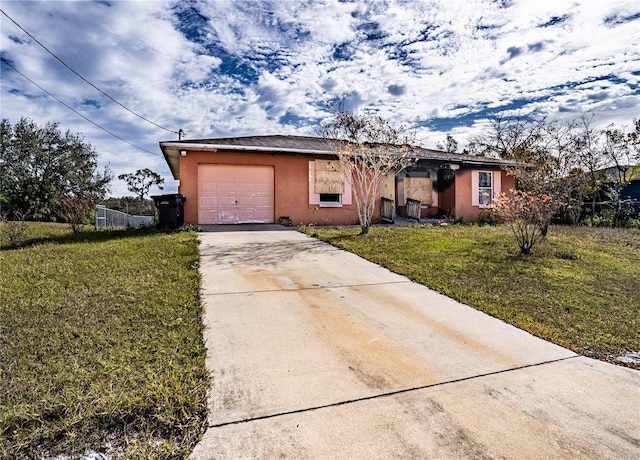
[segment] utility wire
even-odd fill
[[[20,75],[34,85],[44,92],[48,95],[56,100],[67,108],[86,120],[105,132],[137,149],[156,156],[160,156],[160,154],[153,152],[138,146],[108,130],[79,112],[51,93],[36,83],[21,72],[18,69],[5,59],[0,57],[0,61],[10,67]]]
[[[172,133],[179,134],[179,132],[164,127],[150,120],[130,109],[96,86],[67,64],[19,24],[4,11],[5,10],[0,9],[3,14],[18,27],[32,39],[52,56],[78,77],[91,86],[103,95],[111,100],[132,114],[157,127]]]

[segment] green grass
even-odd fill
[[[358,228],[308,228],[306,232],[390,269],[473,307],[530,332],[535,335],[588,356],[612,362],[617,356],[640,350],[640,231],[627,229],[552,227],[546,240],[534,247],[530,256],[520,255],[512,235],[506,227],[459,225],[441,227],[420,225],[409,227],[373,227],[368,235],[358,235]]]
[[[92,451],[106,452],[110,458],[185,458],[201,435],[207,415],[206,398],[208,384],[202,331],[197,242],[195,233],[160,233],[150,229],[72,234],[67,226],[58,224],[29,224],[26,243],[17,249],[4,249],[0,254],[1,279],[0,294],[0,458],[25,459],[67,454],[75,458]]]

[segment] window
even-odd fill
[[[332,205],[341,204],[341,194],[327,193],[320,193],[320,205]]]
[[[487,206],[491,204],[493,195],[493,191],[492,172],[478,172],[478,202],[479,206]]]
[[[336,160],[324,160],[319,159],[309,161],[309,204],[324,207],[339,207],[352,204],[352,193],[348,183],[345,179]]]
[[[472,206],[483,207],[487,207],[492,203],[494,198],[500,194],[502,186],[501,171],[476,171],[471,172],[471,193]]]

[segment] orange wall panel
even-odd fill
[[[472,169],[465,169],[457,171],[455,182],[455,219],[461,219],[465,222],[477,222],[483,214],[487,212],[486,208],[472,205]],[[501,190],[504,191],[515,188],[515,180],[513,176],[507,175],[506,171],[500,171],[501,186]],[[478,167],[476,170],[487,171],[495,171],[495,169]]]
[[[180,157],[180,181],[179,192],[186,197],[184,208],[184,221],[188,224],[198,224],[198,164],[266,165],[274,167],[274,222],[278,222],[279,216],[289,216],[294,225],[308,224],[323,225],[350,225],[358,222],[355,204],[324,208],[309,204],[308,163],[313,157],[301,155],[288,155],[267,153],[217,152],[205,152],[189,151],[186,156]]]
[[[315,160],[313,156],[231,151],[205,152],[189,151],[187,155],[180,157],[180,181],[179,192],[187,198],[184,204],[184,222],[188,224],[198,224],[198,164],[266,165],[274,167],[274,222],[278,222],[279,216],[289,216],[294,225],[312,224],[317,225],[353,225],[358,223],[355,201],[341,207],[322,207],[309,203],[309,160]],[[472,205],[472,169],[462,168],[456,172],[455,184],[438,196],[440,206],[427,210],[423,210],[423,217],[433,215],[450,201],[455,213],[453,217],[469,222],[476,222],[486,209]],[[515,187],[514,178],[501,171],[501,190],[506,191]],[[376,198],[376,206],[374,216],[380,217],[380,200]],[[476,167],[477,170],[497,170],[494,168]],[[402,215],[402,205],[397,209]],[[447,199],[448,192],[452,199]]]

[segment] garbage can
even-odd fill
[[[169,194],[150,197],[154,200],[154,204],[158,211],[158,221],[157,228],[162,229],[160,228],[176,229],[184,224],[184,202],[186,199],[182,194]]]

